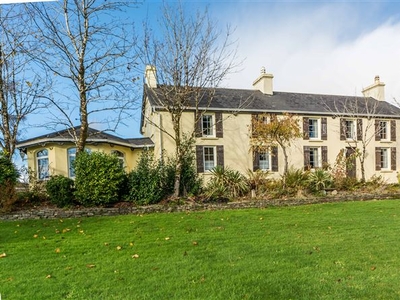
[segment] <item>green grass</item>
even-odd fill
[[[0,253],[6,253],[6,257],[0,258],[0,292],[3,300],[13,299],[400,299],[400,201],[368,201],[277,208],[160,214],[57,220],[36,220],[12,222],[0,222]]]

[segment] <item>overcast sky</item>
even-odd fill
[[[264,66],[268,73],[274,74],[274,90],[295,92],[350,95],[361,95],[362,88],[372,84],[375,76],[379,75],[382,82],[386,83],[386,99],[400,98],[400,1],[350,1],[273,1],[197,1],[185,0],[184,3],[195,9],[204,9],[208,4],[211,17],[222,27],[229,23],[235,29],[235,38],[238,44],[238,57],[244,61],[237,73],[231,74],[224,83],[224,87],[252,89],[252,82],[259,76],[261,67]],[[155,21],[160,11],[161,0],[148,0],[130,13],[136,24],[140,25],[145,18]],[[133,120],[128,123],[129,127],[120,127],[117,133],[123,137],[140,137],[139,128],[140,111]],[[37,128],[25,132],[23,139],[46,133]]]

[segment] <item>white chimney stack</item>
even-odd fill
[[[366,97],[372,97],[380,101],[385,101],[385,88],[384,90],[385,84],[382,82],[380,82],[380,78],[379,76],[375,76],[374,84],[371,85],[363,89],[362,92],[365,98]]]
[[[157,83],[156,68],[155,66],[147,65],[145,71],[145,82],[149,88],[157,88]]]
[[[271,74],[267,74],[266,71],[265,67],[262,67],[260,76],[253,82],[253,86],[254,88],[259,90],[260,91],[264,94],[269,95],[273,95],[273,75]]]

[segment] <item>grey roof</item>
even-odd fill
[[[317,115],[336,115],[369,116],[393,118],[400,118],[400,108],[397,107],[385,101],[380,101],[370,97],[345,96],[286,92],[273,92],[273,95],[267,95],[257,90],[217,88],[213,89],[201,89],[204,92],[201,101],[199,101],[199,109],[218,110],[235,112],[239,113],[244,112],[257,112],[286,113]],[[150,91],[148,87],[145,87],[145,93],[148,97],[151,105],[157,109],[164,109],[159,103],[163,101],[162,91],[163,87],[159,87]],[[193,99],[187,107],[188,111],[195,108]],[[208,95],[213,95],[211,102]]]
[[[102,131],[91,128],[89,128],[88,133],[87,144],[102,143],[107,143],[111,144],[124,146],[132,148],[139,148],[152,147],[155,145],[150,138],[128,138],[126,139],[118,137]],[[72,133],[72,129],[65,129],[36,137],[22,141],[18,141],[17,148],[22,149],[38,145],[44,145],[50,143],[74,143],[75,141]],[[80,127],[78,126],[73,128],[79,136]]]

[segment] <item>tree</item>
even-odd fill
[[[156,124],[152,124],[168,135],[175,143],[175,156],[176,166],[174,190],[174,197],[179,196],[182,167],[184,153],[182,145],[183,134],[194,137],[196,125],[187,132],[181,132],[181,121],[182,115],[189,107],[195,109],[196,123],[202,118],[198,107],[207,108],[213,99],[214,89],[220,85],[222,81],[236,66],[236,50],[230,40],[231,32],[229,26],[225,32],[218,30],[218,25],[210,20],[207,10],[201,12],[199,11],[194,15],[184,9],[180,2],[175,6],[169,6],[165,4],[160,25],[161,31],[153,32],[146,24],[145,29],[144,43],[139,51],[144,59],[144,64],[154,66],[152,69],[153,75],[156,79],[159,87],[156,92],[150,88],[149,91],[157,101],[157,105],[160,106],[168,112],[171,118],[173,126],[173,132],[169,132]]]
[[[129,110],[133,105],[132,80],[135,81],[131,72],[135,63],[132,53],[133,40],[131,24],[124,24],[120,19],[124,9],[132,7],[136,1],[68,0],[62,0],[51,4],[31,4],[31,13],[36,15],[35,21],[36,27],[39,32],[38,37],[44,50],[41,56],[35,58],[48,70],[54,75],[53,80],[58,89],[53,95],[49,95],[49,99],[59,113],[51,112],[53,119],[50,124],[57,125],[61,124],[70,129],[79,153],[84,149],[88,133],[89,124],[94,121],[116,127],[122,120],[123,116],[129,115]],[[75,119],[79,119],[79,126],[75,129]]]
[[[48,87],[44,78],[39,75],[38,71],[28,53],[32,54],[38,53],[38,49],[32,37],[35,34],[31,28],[32,19],[25,12],[22,6],[2,6],[0,22],[1,39],[0,42],[0,146],[4,157],[10,160],[15,152],[15,148],[21,125],[29,116],[37,112],[43,107],[41,103],[43,99],[41,96]]]
[[[290,114],[284,113],[282,117],[279,117],[273,114],[265,114],[256,115],[252,119],[250,130],[250,145],[253,150],[260,151],[269,151],[274,146],[280,146],[283,152],[285,165],[284,170],[284,174],[287,174],[288,170],[288,157],[287,150],[290,146],[292,141],[303,136],[299,124],[299,119],[295,116]]]
[[[346,141],[348,148],[353,152],[350,157],[357,158],[360,164],[361,176],[361,182],[365,182],[366,178],[365,173],[365,162],[366,158],[369,154],[367,150],[369,144],[378,137],[379,137],[383,130],[376,118],[380,113],[383,108],[383,102],[367,97],[347,98],[340,102],[334,103],[334,116],[340,118],[340,139]],[[384,130],[394,131],[394,138],[396,129],[394,121]],[[354,164],[351,168],[355,168]]]

